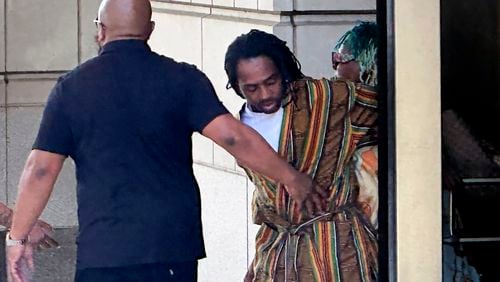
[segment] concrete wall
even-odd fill
[[[397,281],[413,282],[422,281],[436,282],[442,281],[441,230],[441,148],[440,65],[440,31],[439,2],[430,0],[415,1],[395,0],[394,4],[395,52],[395,67],[396,149],[396,175],[397,245]]]
[[[294,0],[186,0],[182,1],[153,1],[156,29],[150,41],[153,50],[179,60],[195,64],[208,75],[225,105],[234,113],[238,110],[243,101],[232,92],[225,89],[226,79],[223,69],[223,56],[228,45],[236,36],[255,28],[275,33],[287,41],[303,65],[304,73],[315,77],[329,77],[333,74],[330,67],[330,50],[337,38],[358,20],[374,20],[375,0]],[[94,42],[95,27],[92,21],[96,15],[99,0],[45,0],[44,5],[36,4],[29,0],[0,0],[0,73],[0,145],[0,200],[14,206],[18,180],[35,135],[47,95],[59,75],[96,54]],[[258,228],[251,223],[248,208],[253,188],[230,155],[203,137],[196,135],[194,141],[195,172],[201,187],[203,202],[203,219],[208,257],[200,262],[200,281],[240,281],[253,255],[254,237]],[[42,217],[57,228],[57,236],[64,246],[60,249],[38,253],[38,270],[34,281],[71,281],[73,276],[76,226],[75,181],[72,161],[68,160],[56,186],[54,193]]]

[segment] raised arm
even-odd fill
[[[298,204],[302,205],[306,199],[310,198],[311,201],[306,202],[307,208],[311,213],[311,209],[322,210],[322,201],[317,193],[323,196],[324,192],[314,186],[310,177],[297,171],[277,154],[257,132],[238,121],[231,114],[225,114],[217,117],[212,121],[203,129],[202,134],[211,139],[226,150],[236,158],[240,164],[266,176],[285,185],[287,191]],[[315,204],[315,207],[310,206]]]

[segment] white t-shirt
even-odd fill
[[[278,111],[270,114],[253,112],[247,103],[240,115],[241,121],[245,124],[251,127],[261,134],[261,135],[271,146],[277,152],[279,148],[279,140],[283,117],[283,109],[281,106]]]

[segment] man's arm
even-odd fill
[[[231,114],[225,114],[217,117],[213,120],[202,130],[202,134],[211,139],[226,150],[237,159],[240,164],[266,176],[285,185],[287,191],[296,202],[301,206],[309,196],[311,201],[306,201],[306,206],[311,214],[313,209],[322,210],[323,203],[317,193],[326,196],[323,191],[314,186],[311,178],[304,174],[297,171],[277,154],[261,136],[254,130],[238,121]]]
[[[10,233],[12,239],[19,239],[26,238],[28,234],[42,212],[47,203],[53,189],[54,184],[62,168],[66,156],[39,150],[32,150],[28,158],[21,176],[18,189],[18,195]]]
[[[372,141],[377,139],[377,128],[378,108],[377,93],[374,88],[359,83],[354,85],[355,89],[354,93],[354,104],[350,112],[350,116],[352,125],[356,126],[356,128],[360,129],[358,133],[360,134],[369,135],[364,137],[366,142]]]
[[[8,239],[15,240],[26,240],[29,234],[47,203],[53,189],[54,184],[65,160],[65,156],[44,151],[38,150],[32,150],[29,156],[20,179],[17,201],[12,222],[11,230],[8,234]],[[32,272],[34,268],[33,259],[33,246],[29,241],[28,243],[11,245],[6,247],[7,265],[7,271],[11,281],[18,282],[30,281]]]

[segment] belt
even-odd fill
[[[312,224],[319,221],[332,221],[335,214],[348,210],[354,206],[351,205],[346,205],[341,208],[328,212],[324,212],[317,216],[297,225],[294,225],[290,223],[271,210],[264,211],[264,218],[265,216],[264,224],[281,234],[279,237],[281,241],[277,250],[277,257],[278,259],[284,250],[285,257],[285,281],[289,281],[289,273],[293,270],[298,281],[299,277],[297,267],[298,250],[300,239],[306,234],[310,233]],[[275,281],[275,277],[277,270],[278,263],[276,262],[273,268],[272,281]]]

